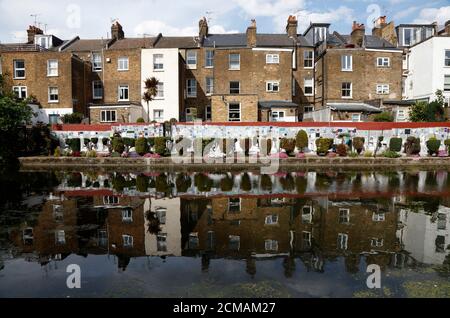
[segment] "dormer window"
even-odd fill
[[[36,44],[43,48],[48,49],[51,47],[51,41],[50,36],[40,35],[39,35],[35,37],[35,44]]]

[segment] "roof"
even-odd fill
[[[175,37],[170,37],[162,36],[156,43],[153,47],[160,48],[197,48],[198,46],[197,38],[193,36]]]
[[[106,44],[111,40],[105,39],[79,39],[63,49],[63,51],[77,52],[86,51],[92,52],[93,51],[100,51],[106,47]]]
[[[247,37],[245,33],[237,33],[233,34],[211,34],[207,36],[204,40],[203,45],[206,47],[246,47],[247,45]]]
[[[383,103],[385,105],[400,105],[409,106],[414,105],[416,101],[414,100],[384,100]]]
[[[295,108],[299,107],[299,105],[292,102],[286,101],[259,101],[259,105],[261,108],[265,108],[284,107],[295,107]]]
[[[364,103],[328,103],[327,106],[331,109],[337,111],[353,111],[360,112],[377,113],[381,113],[382,111],[380,108],[372,106],[368,104]]]
[[[371,35],[365,35],[364,38],[364,46],[367,48],[385,48],[396,49],[397,47],[393,44],[384,39],[377,36]],[[329,44],[341,45],[350,44],[351,42],[351,35],[342,35],[336,32],[335,32],[329,36],[327,40]]]
[[[128,49],[145,48],[149,48],[153,47],[154,43],[157,38],[155,37],[148,37],[144,38],[126,38],[119,40],[113,42],[113,44],[109,46],[109,49]]]
[[[33,44],[21,43],[9,43],[7,44],[1,44],[0,47],[0,51],[5,52],[19,52],[17,51],[26,52],[36,52],[49,51],[46,49],[41,47],[41,46]]]
[[[303,34],[304,35],[306,35],[312,27],[327,27],[327,28],[332,24],[328,23],[310,23],[310,24]]]
[[[297,45],[297,40],[290,37],[286,34],[257,34],[257,47],[292,47]]]
[[[396,26],[396,30],[397,28],[406,27],[432,27],[432,28],[436,25],[432,24],[400,24]]]

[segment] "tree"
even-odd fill
[[[394,120],[394,118],[392,114],[388,112],[382,112],[382,113],[375,115],[373,120],[375,121],[373,122],[393,122]]]
[[[425,101],[418,101],[412,106],[410,114],[410,120],[413,122],[436,122],[444,120],[444,99],[441,89],[435,92],[437,97],[433,102],[429,103]]]
[[[157,94],[157,87],[159,83],[159,81],[154,77],[150,77],[152,78],[148,78],[144,81],[145,87],[145,91],[142,98],[147,104],[147,114],[148,118],[147,122],[150,122],[150,114],[149,103],[154,100],[154,99]]]

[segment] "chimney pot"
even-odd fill
[[[39,35],[43,34],[43,31],[39,28],[35,26],[32,26],[30,25],[27,31],[27,36],[28,44],[34,44],[35,39],[35,35]]]
[[[199,20],[199,38],[202,39],[208,36],[209,32],[208,22],[207,21],[206,17],[203,17],[203,18]]]
[[[257,20],[253,19],[251,20],[251,24],[247,29],[246,36],[247,34],[247,43],[248,47],[256,47],[257,37],[257,28],[256,21]]]
[[[288,18],[286,29],[288,36],[292,37],[296,37],[298,33],[298,29],[297,31],[298,26],[298,22],[296,16],[290,15]]]
[[[115,21],[111,27],[111,35],[112,39],[114,39],[119,40],[124,39],[124,33],[123,29],[121,25],[117,20],[116,23]]]

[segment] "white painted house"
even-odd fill
[[[150,102],[148,106],[146,102],[142,101],[144,112],[144,120],[160,122],[168,121],[173,118],[179,120],[180,89],[179,86],[179,52],[177,48],[171,49],[153,49],[142,49],[141,59],[141,69],[142,96],[145,91],[144,81],[148,78],[155,77],[159,82],[158,93],[154,100]]]
[[[434,36],[420,43],[410,47],[406,56],[407,62],[407,70],[405,73],[406,76],[404,84],[404,99],[411,100],[421,100],[430,102],[436,99],[436,90],[442,90],[446,99],[448,105],[450,98],[450,37],[446,36]]]

